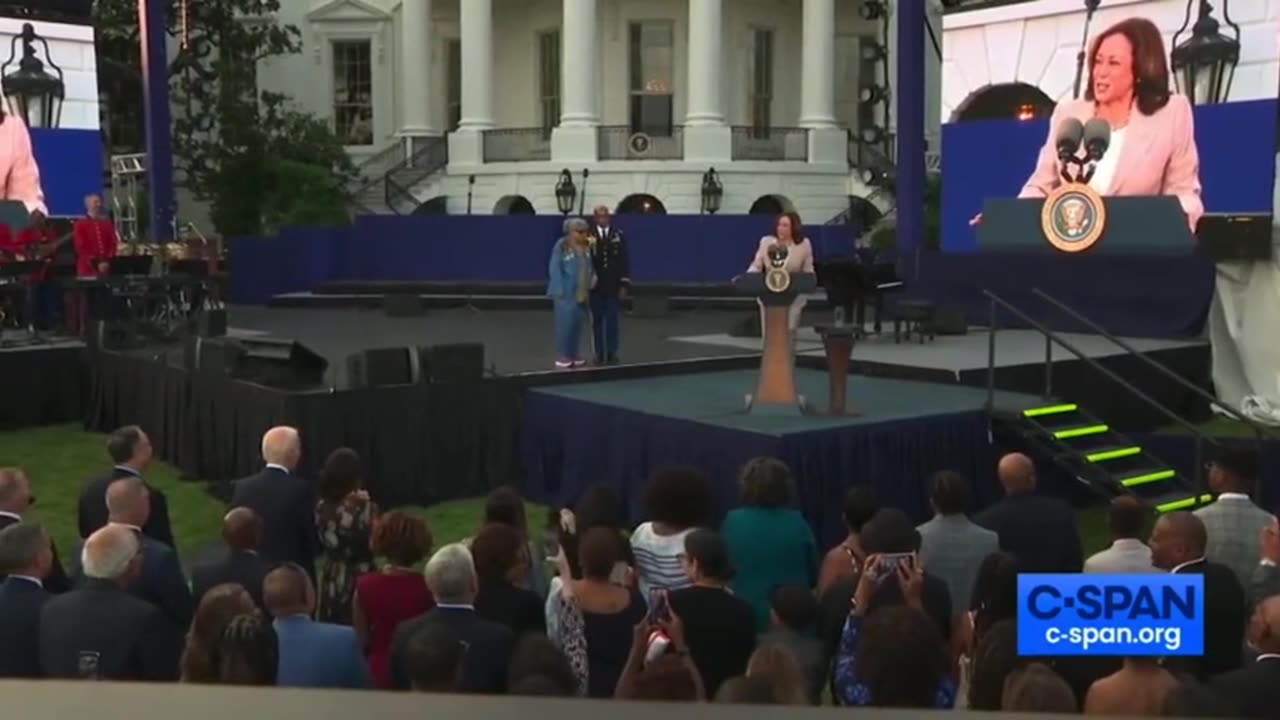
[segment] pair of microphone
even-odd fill
[[[1108,122],[1099,118],[1092,118],[1085,124],[1074,118],[1067,118],[1059,126],[1056,138],[1056,146],[1059,160],[1062,166],[1062,177],[1068,182],[1089,182],[1092,176],[1097,163],[1102,159],[1109,147],[1111,135],[1111,129]],[[1078,154],[1082,144],[1085,151],[1085,158],[1080,158]],[[1070,171],[1072,167],[1077,168],[1073,177]]]

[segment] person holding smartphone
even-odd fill
[[[696,529],[686,536],[682,562],[691,585],[686,588],[668,593],[663,589],[650,603],[651,617],[660,619],[668,613],[667,607],[684,620],[691,658],[698,668],[708,695],[713,697],[725,680],[744,673],[756,643],[756,620],[752,605],[729,591],[729,584],[734,576],[734,569],[729,557],[729,549],[723,537],[712,530]]]

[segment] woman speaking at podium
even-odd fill
[[[1045,197],[1064,181],[1055,140],[1061,123],[1071,117],[1083,123],[1095,118],[1105,119],[1111,128],[1110,143],[1088,184],[1102,196],[1135,196],[1176,195],[1193,231],[1204,209],[1201,197],[1198,152],[1195,144],[1193,112],[1186,97],[1170,93],[1167,53],[1160,31],[1149,19],[1129,18],[1111,26],[1095,38],[1090,47],[1088,81],[1084,100],[1063,101],[1056,106],[1050,122],[1049,136],[1039,155],[1036,168],[1018,196],[1025,198]]]
[[[804,235],[804,231],[798,214],[794,212],[785,212],[777,218],[774,234],[762,237],[755,256],[745,272],[756,273],[765,271],[769,266],[769,249],[776,244],[785,247],[788,251],[784,269],[791,273],[814,273],[814,262],[811,244]],[[788,328],[793,334],[797,329],[806,298],[798,295],[789,308]],[[764,321],[764,309],[761,303],[761,326],[763,335]]]

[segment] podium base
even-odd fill
[[[752,394],[746,394],[745,399],[745,411],[754,415],[780,417],[789,417],[818,414],[820,413],[811,408],[804,396],[797,395],[797,404],[756,403]]]

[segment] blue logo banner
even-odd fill
[[[1203,576],[1198,574],[1094,575],[1066,574],[1025,574],[1018,577],[1018,653],[1023,656],[1197,656],[1203,654],[1204,636],[1204,617]]]

